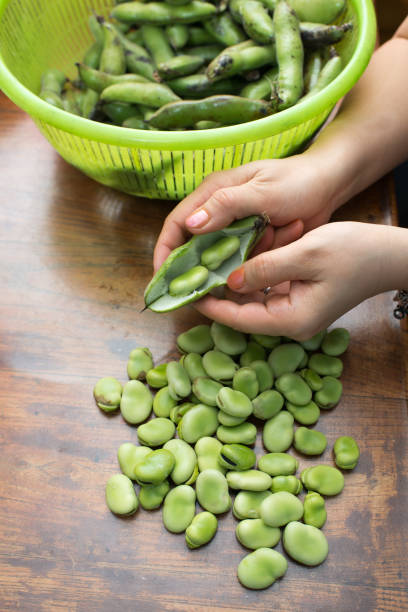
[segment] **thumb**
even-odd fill
[[[268,200],[268,194],[265,188],[255,187],[254,181],[250,180],[239,185],[234,185],[220,188],[214,191],[206,202],[191,215],[186,218],[185,225],[188,230],[195,233],[203,233],[212,232],[224,228],[234,221],[254,214],[262,214],[265,210]]]
[[[232,272],[228,278],[228,287],[234,291],[241,293],[247,293],[275,286],[286,281],[295,281],[310,280],[313,276],[313,267],[310,258],[306,257],[302,238],[286,246],[259,254]]]

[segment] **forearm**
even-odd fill
[[[333,211],[408,157],[408,73],[406,68],[408,64],[408,42],[403,26],[401,36],[396,36],[376,51],[364,75],[346,98],[339,113],[330,125],[326,127],[306,154],[310,161],[319,165],[328,185],[327,198]]]
[[[374,226],[374,233],[377,229],[377,236],[375,239],[376,249],[380,263],[379,285],[377,293],[390,290],[399,289],[408,289],[408,229],[404,228],[389,226]],[[367,236],[368,240],[371,237]]]

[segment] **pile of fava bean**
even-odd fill
[[[108,413],[119,409],[124,419],[131,425],[136,425],[139,445],[127,441],[118,448],[117,455],[121,472],[110,477],[106,485],[106,503],[114,514],[125,516],[135,513],[140,504],[146,511],[161,507],[164,526],[172,533],[184,533],[187,546],[192,549],[205,545],[213,538],[217,530],[217,515],[232,511],[238,522],[236,536],[241,545],[252,551],[238,565],[238,578],[244,587],[263,590],[285,574],[288,566],[287,558],[274,549],[282,537],[283,547],[289,557],[308,566],[316,566],[324,561],[328,553],[328,543],[322,529],[326,519],[325,497],[339,494],[344,486],[343,470],[352,470],[357,464],[360,450],[354,439],[348,435],[337,438],[333,450],[336,467],[324,464],[306,467],[297,478],[298,460],[287,451],[293,445],[300,454],[317,457],[325,451],[328,441],[323,433],[311,427],[317,423],[321,412],[336,407],[343,392],[339,378],[344,367],[339,356],[348,348],[349,332],[341,327],[323,331],[306,341],[298,343],[288,338],[254,334],[249,336],[218,323],[196,326],[178,336],[177,347],[182,354],[180,359],[154,365],[149,348],[135,348],[130,354],[127,366],[129,381],[123,384],[111,377],[100,379],[94,387],[94,397],[100,409]],[[267,452],[258,458],[253,450],[259,422],[263,422],[263,444]],[[298,496],[304,487],[308,491],[302,501]],[[141,487],[137,495],[133,480]],[[196,500],[202,509],[196,515]]]
[[[352,27],[352,23],[338,23],[345,8],[345,0],[184,0],[150,1],[137,0],[130,2],[118,2],[112,9],[109,20],[93,15],[89,16],[89,26],[95,41],[78,64],[78,79],[71,81],[58,69],[50,68],[43,74],[40,95],[43,100],[69,112],[87,118],[129,128],[160,130],[206,129],[252,121],[288,108],[320,91],[336,78],[342,69],[342,62],[334,47]]]

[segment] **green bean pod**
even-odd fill
[[[166,62],[174,56],[174,52],[167,39],[164,29],[158,26],[152,25],[143,25],[140,29],[142,36],[144,46],[148,51],[153,60],[153,61],[156,66],[161,63]]]
[[[192,0],[187,5],[179,6],[172,6],[163,2],[151,2],[144,4],[138,1],[124,3],[112,8],[111,16],[126,23],[135,24],[169,25],[176,23],[182,23],[186,24],[201,21],[216,14],[217,10],[215,6],[207,2],[203,2],[199,0]]]
[[[209,33],[212,38],[226,47],[227,47],[237,44],[246,40],[246,36],[238,24],[237,24],[229,13],[225,13],[212,18],[204,22],[204,28]]]
[[[102,26],[104,30],[104,44],[101,55],[99,69],[103,72],[118,75],[124,74],[126,69],[126,65],[124,49],[113,27],[109,24],[103,23]]]
[[[168,39],[173,49],[178,50],[183,48],[187,43],[189,39],[189,29],[187,25],[183,24],[173,24],[167,26],[165,31]]]
[[[219,95],[195,101],[183,101],[175,103],[167,104],[158,110],[150,119],[150,125],[159,129],[173,129],[191,127],[198,122],[204,120],[208,120],[218,122],[224,125],[238,124],[254,120],[265,117],[273,112],[273,105],[261,100],[253,100],[242,98],[237,96]]]
[[[335,55],[329,59],[323,67],[315,84],[306,95],[302,97],[299,101],[305,100],[319,92],[332,82],[340,73],[342,69],[342,61],[340,56]]]
[[[189,29],[189,36],[188,41],[190,45],[204,45],[214,43],[216,39],[204,28],[195,26],[191,26]]]
[[[180,54],[164,62],[157,64],[157,73],[162,79],[167,80],[191,74],[195,72],[205,63],[202,57],[190,55],[182,55]]]
[[[107,87],[111,85],[127,82],[148,82],[149,80],[141,75],[133,74],[112,75],[92,68],[82,63],[77,63],[76,66],[77,66],[80,78],[86,87],[98,92],[102,92]]]
[[[252,216],[238,221],[226,228],[210,233],[194,236],[191,240],[174,250],[169,256],[150,282],[145,291],[145,305],[155,312],[166,312],[182,306],[202,297],[215,287],[225,285],[229,274],[246,260],[251,249],[258,237],[264,230],[266,222],[264,218],[259,216]],[[240,242],[240,249],[225,262],[215,271],[210,271],[208,279],[200,289],[193,292],[186,296],[171,296],[168,291],[169,283],[184,271],[189,270],[200,261],[201,253],[211,245],[216,243],[221,237],[238,235]]]
[[[206,64],[212,60],[219,55],[222,50],[222,46],[218,43],[211,43],[213,44],[202,45],[191,47],[186,47],[184,50],[185,53],[188,54],[201,57]]]
[[[101,93],[101,100],[108,102],[123,102],[133,104],[139,104],[155,108],[159,108],[167,103],[179,100],[178,96],[171,91],[168,87],[163,84],[155,83],[122,83],[109,86]]]
[[[230,9],[235,19],[242,24],[245,31],[250,38],[255,41],[262,44],[268,44],[274,41],[274,26],[273,21],[264,5],[258,0],[231,0],[230,5]]]
[[[316,85],[320,72],[322,68],[323,62],[322,54],[320,50],[314,50],[305,56],[304,71],[304,90],[306,94]]]
[[[295,104],[302,94],[303,88],[303,63],[304,55],[302,41],[300,32],[299,21],[296,15],[286,2],[283,0],[278,3],[274,13],[274,19],[276,54],[279,69],[278,86],[279,110],[283,110]]]
[[[209,65],[206,72],[209,79],[214,81],[219,79],[223,79],[237,74],[241,74],[264,66],[276,64],[276,50],[274,44],[261,46],[252,41],[245,41],[246,42],[224,49]]]
[[[353,24],[350,22],[337,25],[327,25],[318,23],[302,22],[300,24],[300,30],[303,43],[309,46],[323,46],[337,43],[342,39],[345,33],[353,28]]]
[[[241,90],[240,95],[251,99],[269,99],[275,95],[275,86],[277,82],[278,72],[277,66],[270,69],[258,80],[248,84]]]
[[[236,94],[242,87],[241,82],[237,79],[227,79],[214,82],[210,81],[205,73],[199,73],[177,78],[168,82],[169,87],[179,96],[191,99],[201,98],[219,94]]]

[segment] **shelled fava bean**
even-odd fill
[[[345,9],[345,0],[312,0],[233,0],[216,4],[204,0],[148,1],[117,2],[108,19],[94,15],[89,16],[88,25],[94,41],[77,64],[78,76],[77,80],[68,80],[60,70],[51,67],[43,74],[39,94],[44,101],[70,113],[95,120],[129,128],[147,130],[207,129],[255,120],[287,108],[315,94],[337,77],[342,69],[342,62],[334,47],[352,28],[352,23],[337,23]],[[233,239],[226,239],[219,244],[220,252],[232,253],[238,246]],[[222,262],[222,258],[214,261],[210,258],[203,269],[215,270]],[[202,278],[203,270],[195,270],[195,278]],[[332,355],[329,338],[327,354]]]
[[[351,436],[337,437],[333,450],[336,466],[308,464],[297,479],[298,459],[287,451],[292,446],[303,455],[320,455],[325,451],[327,440],[324,434],[310,426],[316,423],[320,414],[318,405],[326,410],[332,404],[322,398],[325,377],[337,381],[343,367],[339,357],[347,348],[350,334],[341,328],[321,332],[308,341],[298,343],[287,338],[247,335],[214,322],[210,325],[199,325],[178,335],[177,345],[181,353],[180,359],[154,365],[151,351],[145,347],[131,350],[126,370],[130,380],[124,384],[111,377],[102,378],[94,386],[94,398],[101,411],[110,413],[119,408],[125,420],[136,428],[136,436],[141,446],[126,441],[118,448],[117,457],[121,472],[110,477],[106,485],[106,503],[114,514],[125,516],[135,513],[140,504],[145,511],[163,506],[163,524],[171,533],[185,533],[186,546],[191,549],[206,545],[215,536],[218,524],[217,516],[232,510],[237,520],[236,537],[240,544],[251,551],[238,565],[238,579],[244,587],[263,590],[285,574],[288,566],[286,559],[272,548],[281,540],[286,553],[297,562],[312,566],[322,563],[328,554],[328,541],[321,530],[326,520],[325,496],[339,495],[344,486],[344,475],[338,468],[348,471],[358,465],[359,447]],[[258,460],[251,446],[255,443],[256,427],[252,419],[263,427],[263,441],[266,452]],[[306,493],[303,502],[298,496],[305,487]],[[336,388],[336,404],[342,393]],[[196,514],[196,501],[203,509]],[[138,496],[133,482],[141,487]]]

